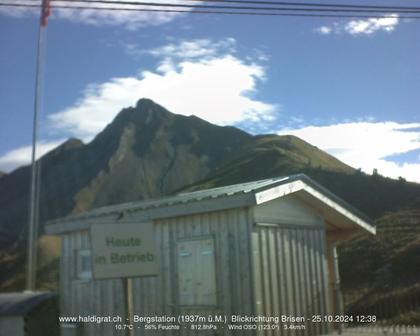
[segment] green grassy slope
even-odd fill
[[[199,182],[184,188],[184,190],[197,190],[250,181],[299,173],[306,174],[374,219],[378,218],[387,212],[395,211],[405,207],[412,207],[416,199],[420,201],[420,185],[400,180],[396,180],[377,175],[368,175],[352,168],[317,148],[294,136],[272,136],[258,137],[254,143],[246,145],[224,165]]]
[[[234,153],[228,161],[222,166],[211,173],[203,180],[187,188],[189,190],[193,190],[209,188],[278,176],[294,174],[310,169],[321,169],[349,174],[353,173],[355,170],[333,157],[304,141],[294,136],[286,136],[269,135],[265,136],[257,136],[253,142],[244,146]]]
[[[377,235],[373,237],[365,234],[360,234],[350,241],[341,245],[339,250],[340,258],[340,270],[345,302],[350,313],[357,314],[362,314],[367,311],[373,311],[379,318],[395,324],[420,325],[420,207],[414,203],[412,207],[386,214],[377,220]]]

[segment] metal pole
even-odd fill
[[[39,213],[40,181],[40,160],[36,161],[39,123],[39,113],[41,109],[41,90],[42,78],[43,62],[45,46],[45,37],[46,29],[41,23],[39,27],[38,37],[36,69],[34,106],[33,125],[32,144],[31,167],[30,201],[29,210],[28,250],[27,253],[27,279],[26,288],[29,292],[35,290],[36,284],[36,276],[37,254],[36,252],[37,244]]]
[[[133,304],[133,283],[132,278],[125,278],[124,280],[123,278],[124,294],[124,298],[126,309],[126,313],[127,319],[126,321],[129,326],[126,330],[126,335],[129,336],[134,336],[134,324],[133,317],[134,313]]]
[[[332,251],[333,255],[333,270],[334,282],[335,298],[335,302],[336,310],[335,314],[340,316],[343,315],[343,309],[342,298],[340,282],[339,269],[338,256],[336,244],[334,242]],[[340,335],[343,331],[343,325],[342,323],[338,323],[338,327],[339,333]]]

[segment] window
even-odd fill
[[[79,280],[87,280],[92,278],[92,274],[91,255],[90,250],[86,249],[82,249],[84,250],[77,250],[76,253],[76,279]]]
[[[214,239],[207,237],[184,240],[177,242],[177,260],[178,272],[179,302],[180,305],[216,305],[217,301],[216,291],[215,270]]]

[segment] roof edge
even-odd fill
[[[260,204],[305,189],[311,188],[353,215],[344,215],[359,225],[375,235],[376,229],[373,220],[315,181],[304,174],[297,174],[292,176],[274,178],[210,189],[140,202],[132,202],[98,208],[84,213],[56,219],[46,223],[45,230],[47,234],[57,234],[68,232],[71,227],[75,230],[83,230],[89,221],[95,218],[112,219],[112,217],[124,213],[142,212],[145,220],[173,217],[204,212],[214,211],[236,207]],[[312,192],[312,196],[321,199]],[[213,196],[211,191],[216,192]],[[340,211],[343,216],[344,211]]]

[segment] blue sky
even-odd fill
[[[420,45],[418,41],[420,22],[403,20],[397,17],[378,19],[342,19],[185,15],[85,12],[69,12],[53,10],[47,29],[47,39],[40,149],[44,153],[69,137],[77,137],[89,142],[123,107],[134,105],[139,98],[149,97],[175,113],[197,116],[220,125],[235,125],[255,134],[262,133],[295,134],[353,166],[369,173],[376,167],[382,175],[394,177],[402,176],[410,180],[420,182]],[[0,170],[9,171],[29,161],[33,107],[36,45],[39,14],[0,8]]]

